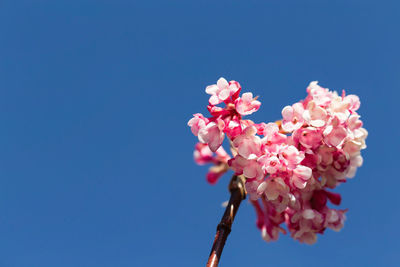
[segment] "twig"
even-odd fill
[[[217,231],[215,237],[206,267],[216,267],[218,266],[221,254],[228,236],[231,231],[232,224],[234,220],[236,214],[242,200],[246,198],[245,182],[245,178],[242,176],[238,176],[234,175],[231,180],[229,186],[229,190],[231,194],[229,202],[226,208],[222,218],[220,222],[217,227]]]

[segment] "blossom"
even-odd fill
[[[307,109],[304,111],[303,116],[304,120],[311,126],[316,127],[320,127],[324,126],[327,122],[328,117],[328,113],[327,110],[322,107],[317,105],[315,101],[310,101],[309,103],[308,101]]]
[[[266,150],[272,152],[276,152],[280,145],[286,142],[287,140],[287,136],[281,133],[280,134],[279,127],[274,123],[267,123],[269,124],[264,124],[262,130],[261,134],[265,136],[262,139],[263,144],[265,144],[265,146]]]
[[[229,170],[228,161],[230,158],[229,154],[222,148],[224,147],[219,147],[215,153],[212,152],[207,144],[201,143],[197,143],[195,147],[194,155],[194,159],[197,163],[201,165],[209,163],[215,164],[211,167],[210,167],[208,172],[206,176],[207,180],[210,184],[215,184],[224,173]]]
[[[323,138],[323,136],[320,130],[314,127],[306,127],[300,129],[295,132],[293,136],[304,148],[309,149],[314,149],[320,146]]]
[[[198,133],[198,138],[200,142],[208,144],[211,150],[211,151],[215,152],[221,145],[223,141],[225,134],[223,133],[223,129],[225,125],[224,121],[220,119],[219,119],[215,122],[209,122],[206,126],[206,127],[201,128]]]
[[[254,179],[258,180],[262,179],[265,175],[261,165],[257,161],[255,158],[251,158],[247,159],[239,155],[237,155],[232,159],[228,161],[229,165],[236,174],[239,175],[243,174],[247,179]]]
[[[207,109],[211,116],[207,118],[197,112],[188,122],[192,132],[201,141],[195,146],[194,159],[199,164],[212,164],[206,176],[208,182],[214,184],[230,169],[237,175],[243,175],[246,180],[245,187],[250,200],[256,212],[257,217],[256,224],[264,241],[278,240],[280,234],[285,234],[284,224],[292,237],[302,243],[311,244],[316,242],[318,234],[322,234],[327,228],[338,231],[343,227],[347,210],[330,208],[329,204],[340,205],[341,195],[332,191],[338,185],[355,176],[357,170],[363,163],[361,152],[366,146],[367,130],[363,128],[361,117],[357,112],[360,106],[360,101],[357,95],[348,95],[343,91],[341,95],[336,92],[322,87],[315,81],[310,83],[306,90],[307,94],[305,99],[282,108],[282,121],[255,123],[242,117],[253,113],[259,109],[261,104],[251,93],[245,93],[240,96],[241,87],[237,81],[227,82],[224,78],[220,78],[217,83],[206,88],[206,92],[211,95]],[[229,142],[231,156],[221,147],[226,135]]]
[[[253,98],[253,94],[251,93],[244,93],[241,97],[235,100],[235,107],[238,113],[242,115],[247,115],[251,114],[259,109],[261,103]]]
[[[345,214],[346,210],[341,210],[329,209],[327,213],[326,214],[326,221],[327,227],[328,227],[335,231],[339,231],[343,226],[346,218]]]
[[[316,105],[320,106],[325,107],[330,104],[331,101],[334,94],[335,93],[328,90],[330,89],[322,88],[322,87],[318,85],[318,81],[312,81],[307,88],[308,95],[306,99],[306,103],[310,99],[314,101]]]
[[[209,99],[209,103],[212,105],[216,105],[221,103],[225,101],[230,97],[240,90],[240,85],[236,82],[233,81],[229,83],[223,78],[221,77],[217,82],[217,84],[214,84],[206,87],[205,92],[206,90],[206,93],[211,95]]]
[[[279,158],[285,163],[285,165],[292,169],[304,159],[304,154],[300,153],[296,147],[291,145],[287,145],[289,146],[282,146],[282,148],[279,154]]]
[[[349,95],[345,96],[345,98],[348,103],[350,103],[349,108],[348,106],[349,111],[353,113],[359,109],[360,105],[360,101],[358,96],[354,95]]]
[[[324,130],[323,134],[324,136],[324,140],[326,144],[334,147],[338,147],[344,142],[346,137],[348,133],[345,127],[341,125],[330,125]]]
[[[194,159],[197,164],[202,165],[206,164],[207,163],[211,163],[213,160],[213,153],[209,148],[207,144],[201,143],[197,143],[195,147],[195,151],[193,153]]]
[[[273,241],[278,239],[280,233],[286,234],[286,232],[280,225],[285,221],[285,217],[284,213],[280,213],[276,211],[270,203],[266,201],[261,202],[255,201],[251,201],[254,207],[257,215],[257,219],[256,224],[259,229],[260,229],[261,233],[263,239],[268,242]]]
[[[203,143],[197,143],[195,147],[195,150],[193,154],[195,162],[200,165],[203,165],[208,163],[212,163],[217,164],[221,162],[227,163],[227,162],[230,158],[229,154],[226,152],[222,146],[217,149],[215,153],[215,154],[211,151],[208,145]]]
[[[262,167],[264,171],[270,174],[274,174],[275,173],[280,169],[281,169],[281,162],[277,156],[273,155],[274,156],[265,155],[263,156],[261,156],[258,160],[261,164],[262,162]]]
[[[305,187],[306,185],[308,180],[311,178],[312,174],[312,172],[311,168],[305,166],[299,165],[293,170],[293,172],[292,181],[295,186],[300,189],[306,188]]]
[[[282,114],[283,119],[282,124],[282,129],[286,132],[292,132],[302,127],[304,123],[303,115],[304,111],[304,109],[303,104],[299,103],[296,103],[295,105],[283,107]]]
[[[199,131],[203,128],[205,128],[209,120],[202,115],[203,114],[197,113],[193,115],[194,117],[188,121],[188,126],[192,128],[191,129],[192,133],[196,136],[198,136]]]
[[[290,193],[290,188],[281,177],[272,178],[268,179],[260,184],[257,189],[257,194],[260,195],[265,194],[265,199],[268,200],[271,205],[279,213],[283,212],[288,206],[292,197]]]
[[[260,156],[261,152],[261,138],[255,135],[257,133],[257,129],[253,126],[247,126],[241,134],[234,139],[232,143],[235,148],[237,148],[237,151],[239,155],[243,157],[248,159],[252,155],[256,156]]]

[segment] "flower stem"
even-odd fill
[[[234,175],[231,180],[229,186],[229,190],[231,194],[229,202],[226,208],[222,218],[220,222],[217,227],[217,231],[215,237],[206,267],[216,267],[218,266],[221,255],[223,249],[228,236],[231,231],[231,228],[236,214],[242,200],[246,198],[245,182],[245,178],[242,176],[238,176]]]

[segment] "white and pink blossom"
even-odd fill
[[[240,96],[241,86],[237,81],[228,81],[221,77],[217,83],[206,88],[206,92],[211,95],[207,108],[211,116],[207,118],[197,112],[188,123],[192,132],[201,141],[195,146],[194,159],[199,164],[212,164],[206,176],[209,183],[214,184],[230,169],[237,175],[243,175],[246,180],[245,186],[250,200],[255,209],[257,216],[256,226],[260,229],[262,238],[267,241],[277,240],[280,234],[287,233],[282,226],[284,224],[292,237],[302,243],[311,244],[316,242],[318,234],[322,234],[328,228],[337,231],[343,227],[346,210],[333,209],[327,204],[340,205],[341,195],[330,191],[348,179],[354,177],[358,168],[364,163],[360,152],[367,147],[365,141],[368,135],[357,111],[360,107],[360,101],[357,95],[348,95],[344,92],[340,95],[336,92],[322,87],[316,82],[311,82],[307,88],[306,99],[282,108],[282,121],[255,123],[242,117],[257,112],[261,104],[251,93],[245,93]],[[226,135],[229,142],[232,157],[221,147]]]
[[[302,103],[297,103],[291,106],[287,106],[283,108],[282,113],[283,120],[282,121],[282,128],[284,131],[289,133],[302,127],[304,123],[304,119],[303,116],[304,112],[304,108]]]
[[[260,137],[256,135],[257,131],[257,129],[253,126],[249,126],[244,129],[244,131],[233,140],[232,145],[236,148],[239,155],[247,159],[253,155],[254,156],[261,156],[261,139]]]
[[[261,103],[254,98],[252,93],[244,93],[241,97],[235,100],[235,107],[238,113],[242,115],[249,115],[257,111],[259,108],[261,104]]]
[[[217,118],[216,122],[210,122],[204,127],[199,130],[198,134],[198,138],[200,142],[208,144],[211,150],[211,151],[215,152],[222,144],[225,135],[223,131],[225,124],[223,120]]]
[[[194,117],[188,121],[188,126],[192,128],[191,129],[192,133],[196,136],[198,136],[199,131],[204,128],[205,128],[209,120],[199,113],[197,113],[193,115]]]
[[[205,92],[206,90],[206,93],[211,95],[209,101],[210,105],[216,105],[221,103],[225,101],[230,97],[240,90],[240,85],[236,82],[233,81],[229,83],[228,84],[227,80],[221,77],[217,82],[217,84],[214,84],[206,87]]]

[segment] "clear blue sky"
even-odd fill
[[[264,243],[255,225],[255,214],[247,202],[241,207],[222,257],[221,266],[284,266],[331,267],[400,266],[399,158],[400,38],[399,1],[306,0],[220,1],[4,1],[0,6],[0,267],[82,267],[205,266],[217,223],[222,215],[221,203],[227,199],[227,175],[217,186],[209,186],[205,180],[206,167],[196,166],[191,156],[196,139],[185,124],[194,112],[206,112],[207,96],[203,89],[221,76],[240,81],[244,88],[261,97],[262,109],[252,117],[255,121],[271,121],[279,118],[282,107],[305,97],[305,88],[310,81],[318,79],[323,86],[359,95],[362,101],[361,114],[369,132],[363,165],[355,178],[337,189],[343,196],[342,208],[349,208],[348,219],[343,230],[338,233],[328,230],[314,246],[302,245],[286,236],[273,243]]]

